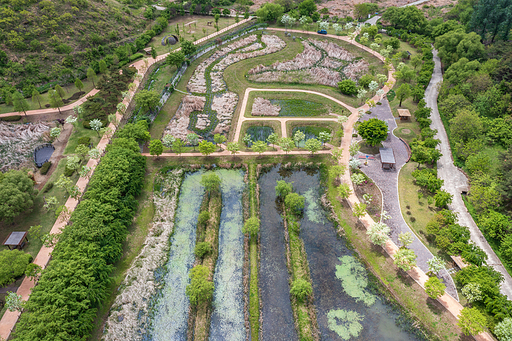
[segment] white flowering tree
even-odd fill
[[[288,26],[292,26],[296,21],[297,20],[288,14],[284,14],[281,18],[281,24],[282,22],[285,26],[285,30],[286,30]]]
[[[306,30],[308,23],[308,17],[306,16],[302,16],[299,18],[299,22],[303,29],[304,30]]]
[[[367,234],[370,239],[371,242],[376,245],[383,246],[389,238],[389,234],[391,231],[389,227],[389,226],[384,223],[380,222],[376,222],[369,227],[367,231]]]
[[[66,168],[70,169],[71,170],[76,170],[79,168],[80,162],[81,161],[79,156],[73,155],[72,156],[68,156],[66,162]]]
[[[91,149],[88,153],[89,157],[93,159],[99,159],[100,155],[101,154],[99,149],[98,148],[95,148]]]
[[[339,116],[337,117],[337,121],[339,124],[343,124],[347,122],[348,121],[348,117],[346,116]]]
[[[435,256],[434,257],[428,260],[427,261],[428,266],[429,268],[429,272],[432,272],[433,274],[437,274],[441,271],[445,269],[445,264],[444,260],[439,257]]]
[[[463,287],[461,291],[463,295],[469,303],[471,303],[482,300],[482,292],[480,288],[480,284],[476,283],[469,283]]]
[[[80,176],[81,177],[85,178],[89,177],[89,174],[91,170],[91,167],[84,165],[79,172]]]
[[[98,136],[100,136],[100,129],[102,128],[103,124],[100,119],[94,119],[89,122],[91,129],[97,132]]]
[[[353,28],[353,26],[352,22],[350,22],[345,25],[345,30],[349,30]]]
[[[377,51],[380,47],[380,45],[376,43],[371,43],[370,46],[371,49],[375,51]]]
[[[329,22],[325,21],[321,21],[320,20],[319,25],[320,30],[327,30],[329,27]]]
[[[365,96],[366,98],[367,92],[364,88],[360,88],[358,91],[357,96],[358,99],[362,99],[364,100]]]
[[[401,232],[403,233],[399,233],[398,238],[399,241],[403,248],[404,247],[408,247],[414,241],[414,237],[412,233],[410,232]]]
[[[379,97],[379,98],[383,98],[382,97],[384,94],[385,93],[383,89],[380,89],[376,91],[376,95],[380,96]]]
[[[494,332],[500,341],[512,341],[512,318],[505,318],[503,321],[495,325]]]
[[[408,249],[404,248],[405,249],[400,249],[395,253],[394,258],[394,264],[401,269],[405,271],[409,271],[410,270],[414,267],[416,266],[416,259],[417,257],[413,250]]]
[[[19,295],[13,292],[7,292],[7,296],[5,298],[5,305],[8,310],[12,312],[15,311],[22,311],[25,302],[22,299],[21,295]]]
[[[359,168],[361,164],[360,160],[356,159],[357,158],[352,158],[349,162],[349,167],[353,170],[357,169]]]
[[[175,137],[169,134],[166,134],[162,139],[162,144],[166,147],[170,149],[170,147],[171,149],[175,140],[176,140]]]
[[[379,84],[375,81],[374,80],[369,83],[368,87],[371,92],[375,92],[379,87]]]
[[[340,35],[340,34],[343,30],[343,26],[337,23],[336,23],[334,24],[333,25],[333,29],[334,29],[336,34],[339,35]]]

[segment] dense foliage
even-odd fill
[[[145,158],[135,151],[119,144],[111,146],[97,167],[89,183],[87,191],[71,216],[71,224],[64,229],[52,254],[52,260],[49,265],[43,272],[38,284],[33,290],[15,332],[15,340],[83,340],[88,337],[92,329],[98,306],[106,296],[106,291],[110,282],[109,276],[113,268],[113,264],[122,256],[122,245],[127,233],[127,227],[131,224],[137,205],[136,197],[141,191],[145,169]]]
[[[4,173],[0,173],[0,221],[10,221],[16,217],[21,213],[27,210],[33,206],[33,201],[35,194],[33,181],[27,175],[26,171],[11,170],[11,171]]]
[[[3,264],[0,268],[0,286],[4,286],[11,283],[17,278],[24,274],[28,264],[32,260],[32,256],[19,250],[15,249],[16,250],[2,250],[0,253],[0,264]]]

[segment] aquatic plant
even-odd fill
[[[336,266],[336,277],[342,282],[342,286],[345,292],[350,296],[356,299],[356,301],[362,301],[365,305],[370,306],[374,304],[377,297],[366,290],[368,283],[368,281],[365,268],[353,257],[349,256],[344,256],[340,258],[341,264]]]
[[[313,188],[310,188],[307,192],[303,193],[307,204],[306,207],[305,211],[307,219],[308,219],[313,222],[317,223],[321,223],[322,221],[322,209],[320,206]]]
[[[354,311],[342,310],[330,310],[327,315],[328,321],[328,325],[331,330],[335,332],[344,340],[348,340],[352,337],[358,337],[363,328],[363,326],[359,323],[363,318],[363,316]]]

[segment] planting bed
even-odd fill
[[[287,45],[277,35],[267,35],[259,36],[252,34],[217,50],[197,67],[190,79],[186,89],[194,95],[185,96],[176,114],[166,127],[164,134],[169,134],[182,139],[188,134],[194,132],[205,139],[212,140],[214,134],[228,134],[234,112],[238,102],[238,95],[227,90],[223,77],[225,68],[240,61],[277,52],[283,49]],[[189,104],[192,99],[195,103],[192,109]]]
[[[367,61],[357,58],[352,54],[341,46],[335,43],[310,38],[306,40],[303,40],[304,50],[292,59],[284,62],[276,62],[269,66],[259,65],[248,71],[249,79],[253,81],[260,82],[297,83],[304,84],[318,84],[336,87],[339,82],[347,78],[356,81],[359,77],[368,72],[369,65]]]

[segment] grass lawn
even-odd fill
[[[312,117],[333,117],[328,114],[333,113],[349,116],[350,114],[348,110],[334,102],[326,98],[314,94],[294,92],[251,91],[249,95],[246,112],[244,113],[245,117],[263,117],[251,115],[253,102],[256,97],[262,97],[271,100],[279,100],[283,101],[281,105],[281,111],[279,116],[287,116],[291,117],[295,116]]]
[[[92,130],[93,129],[88,129],[84,128],[81,122],[77,122],[76,126],[73,131],[73,132],[69,138],[63,154],[65,155],[74,154],[75,149],[78,144],[78,140],[83,137],[89,137],[92,144],[96,146],[100,139],[98,136],[97,132]]]
[[[213,16],[200,16],[194,15],[179,16],[170,20],[167,28],[160,34],[154,37],[153,38],[148,45],[154,47],[158,55],[170,52],[180,47],[180,42],[174,45],[170,45],[162,46],[161,41],[165,36],[176,35],[178,24],[179,30],[179,35],[185,39],[185,40],[194,41],[204,37],[217,31],[213,25],[215,25],[215,20]],[[233,17],[221,17],[219,20],[219,30],[236,23],[235,18]],[[206,24],[209,22],[213,22],[211,27]],[[240,17],[240,22],[244,18]],[[189,23],[191,25],[183,26]]]
[[[97,316],[95,320],[95,326],[89,340],[100,340],[103,332],[104,325],[108,317],[110,308],[118,294],[118,287],[124,279],[129,268],[134,258],[139,254],[151,225],[154,213],[154,207],[152,198],[154,178],[156,173],[156,169],[152,167],[152,163],[148,161],[148,166],[144,180],[144,185],[141,193],[138,198],[139,204],[135,219],[128,231],[127,239],[123,244],[123,254],[120,260],[116,264],[111,276],[112,281],[108,289],[108,296],[99,307]]]
[[[61,87],[67,92],[64,98],[69,98],[75,93],[79,91],[74,84],[69,84]],[[82,90],[84,92],[87,94],[89,92],[94,88],[92,83],[85,78],[82,82],[84,86]],[[10,112],[14,112],[14,108],[12,105],[8,106],[5,104],[0,104],[0,114]],[[40,109],[40,106],[38,102],[32,102],[31,96],[26,99],[29,106],[29,110],[33,110]],[[46,93],[41,94],[41,103],[42,109],[45,109],[45,105],[49,103],[48,96],[48,92],[44,92]],[[67,105],[70,103],[68,103],[63,105]]]

